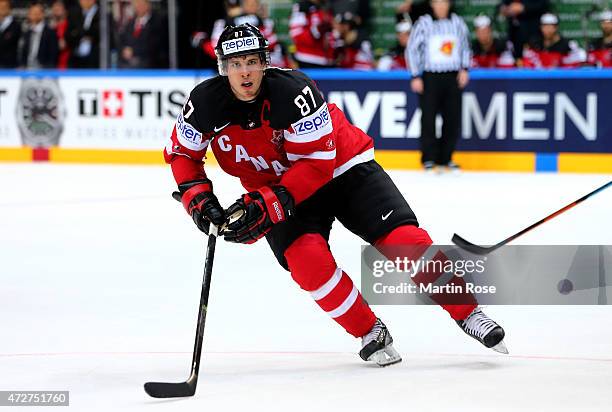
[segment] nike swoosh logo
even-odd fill
[[[383,215],[381,216],[383,221],[384,221],[392,214],[394,210],[392,210],[385,215]]]
[[[229,122],[219,128],[215,127],[214,128],[214,132],[217,133],[229,125],[232,122]]]

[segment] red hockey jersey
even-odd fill
[[[604,43],[604,38],[599,38],[590,43],[589,47],[588,58],[588,63],[595,66],[607,68],[612,67],[612,42]]]
[[[283,185],[293,195],[296,204],[304,200],[325,184],[353,166],[374,159],[373,140],[348,121],[342,111],[333,104],[327,104],[313,82],[303,73],[293,70],[272,68],[265,71],[259,96],[253,102],[244,102],[236,99],[231,91],[227,78],[219,76],[204,81],[194,88],[177,120],[164,154],[166,162],[171,165],[175,179],[178,184],[206,177],[202,163],[209,146],[225,173],[238,177],[248,192],[267,185]]]
[[[294,5],[289,23],[289,32],[296,49],[294,55],[297,61],[323,66],[328,66],[333,64],[334,60],[334,38],[332,32],[333,15],[325,9],[309,1],[302,1]]]
[[[472,42],[472,68],[510,68],[515,67],[515,60],[513,54],[513,47],[511,42],[500,39],[494,39],[492,45],[487,51],[483,47],[477,39]]]
[[[542,38],[541,37],[532,41],[523,51],[523,65],[527,68],[554,68],[558,67],[567,68],[580,67],[586,60],[586,52],[578,46],[577,42],[563,38],[548,47],[544,46]]]

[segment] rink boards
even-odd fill
[[[161,152],[166,143],[176,117],[191,88],[212,73],[188,71],[133,71],[129,72],[67,71],[16,72],[0,70],[0,161],[41,161],[87,163],[156,164],[163,162]],[[455,160],[468,170],[528,171],[612,173],[612,117],[612,71],[584,69],[543,71],[500,70],[472,71],[472,81],[463,95],[461,136]],[[409,91],[408,73],[379,73],[336,70],[308,71],[329,101],[340,107],[351,121],[374,138],[377,158],[386,168],[415,169],[420,167],[419,155],[420,113],[417,96]],[[215,162],[211,155],[207,162]]]

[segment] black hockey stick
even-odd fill
[[[476,245],[466,240],[457,234],[455,233],[452,238],[452,242],[463,249],[475,254],[483,255],[491,252],[507,244],[531,230],[570,209],[590,197],[612,185],[612,181],[609,182],[571,203],[515,234],[496,244],[488,247]]]
[[[191,372],[187,381],[178,383],[146,382],[144,386],[146,393],[152,397],[159,398],[172,398],[194,396],[196,389],[202,348],[204,328],[208,306],[208,302],[210,287],[216,240],[218,234],[217,227],[211,224],[210,227],[205,260],[203,281],[200,300],[196,334],[193,355]]]

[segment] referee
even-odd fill
[[[458,165],[451,160],[460,131],[461,99],[462,90],[467,84],[469,79],[468,72],[471,60],[471,53],[467,26],[459,16],[450,12],[450,0],[430,0],[432,14],[420,17],[414,26],[407,52],[412,75],[411,90],[420,95],[419,102],[422,113],[421,122],[421,146],[422,156],[421,161],[426,171],[433,171],[436,166],[448,168],[450,170],[458,170]],[[443,118],[442,136],[437,140],[435,120],[439,112]]]

